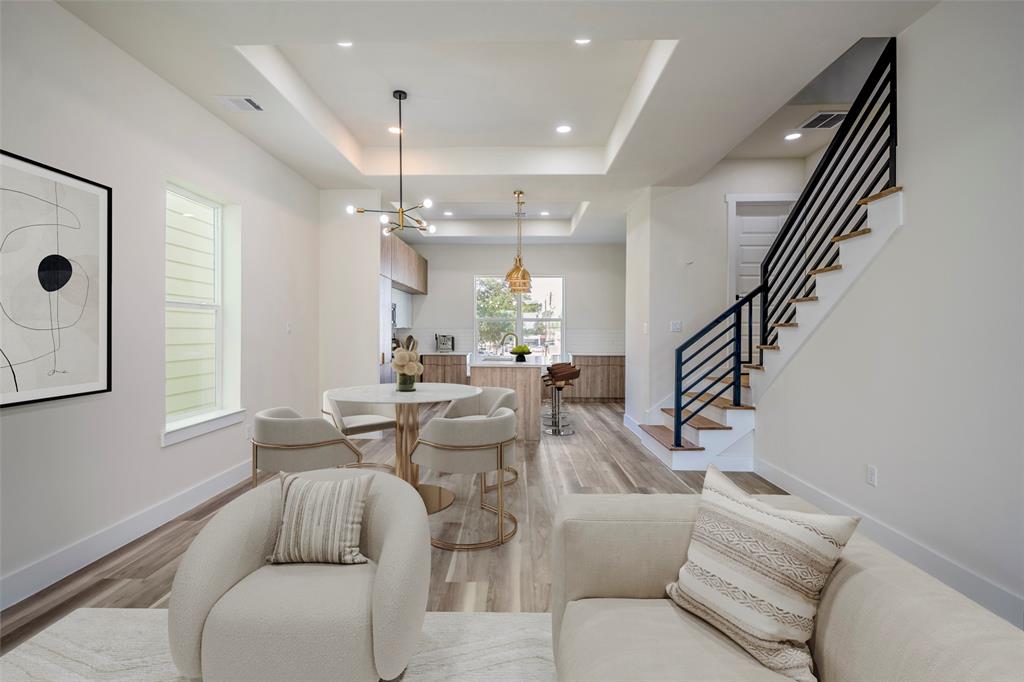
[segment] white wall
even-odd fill
[[[317,409],[318,192],[309,184],[53,2],[2,3],[2,128],[0,142],[3,148],[113,187],[113,392],[4,409],[0,415],[3,604],[7,605],[247,476],[249,448],[242,424],[165,448],[160,446],[164,417],[163,354],[164,184],[171,179],[241,208],[242,323],[241,397],[249,413],[281,403],[312,413]]]
[[[627,373],[647,373],[647,380],[634,376],[636,384],[627,379],[627,394],[647,384],[647,395],[627,396],[627,414],[639,423],[662,423],[656,408],[671,394],[674,377],[674,349],[732,303],[728,299],[728,221],[725,194],[798,193],[803,185],[804,164],[802,159],[785,160],[724,160],[695,184],[687,187],[655,187],[651,189],[649,237],[644,236],[642,215],[636,221],[638,250],[643,250],[646,238],[646,260],[638,253],[636,262],[630,255],[630,269],[646,270],[649,279],[647,357],[627,358]],[[681,321],[681,332],[670,332],[671,321]],[[629,329],[627,335],[636,334],[636,329]],[[634,339],[642,344],[642,334]],[[639,287],[636,295],[643,295]]]
[[[905,225],[757,404],[756,454],[758,472],[830,509],[852,509],[864,517],[861,529],[1018,625],[1024,624],[1024,367],[1020,354],[1024,335],[1024,230],[1020,200],[1024,184],[1024,49],[1024,4],[947,3],[937,6],[898,37],[898,182],[904,186]],[[878,488],[865,485],[865,466],[878,466]]]
[[[649,324],[651,308],[651,188],[645,188],[627,211],[625,344],[626,352],[625,420],[632,425],[647,423],[650,391],[650,357]]]
[[[574,245],[526,245],[523,252],[525,264],[533,276],[564,276],[565,304],[565,349],[574,353],[624,353],[623,336],[625,305],[626,254],[623,245],[588,244]],[[413,333],[420,342],[422,351],[434,349],[433,333],[455,334],[457,351],[473,351],[474,302],[473,277],[480,275],[504,275],[510,266],[515,253],[513,245],[477,245],[417,244],[414,248],[428,260],[428,296],[413,296]]]
[[[379,381],[379,329],[380,225],[373,214],[348,215],[345,209],[349,204],[363,208],[380,208],[380,193],[374,190],[323,190],[320,194],[320,246],[319,259],[320,289],[320,393],[329,388],[375,383]]]

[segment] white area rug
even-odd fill
[[[49,682],[108,680],[140,682],[168,682],[182,680],[171,659],[167,642],[167,612],[163,609],[79,609],[0,658],[0,681],[11,682],[26,680],[45,680]],[[550,615],[541,613],[447,613],[431,612],[426,615],[421,645],[402,678],[403,682],[418,682],[447,680],[484,681],[512,680],[528,682],[555,680],[551,648]]]

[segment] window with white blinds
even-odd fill
[[[169,423],[219,410],[221,406],[221,296],[220,276],[221,262],[221,207],[179,188],[169,187],[166,193],[165,260],[165,419]]]

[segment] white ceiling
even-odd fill
[[[530,0],[427,0],[288,2],[66,0],[63,6],[320,188],[379,188],[385,201],[398,200],[396,139],[385,131],[396,119],[392,89],[407,89],[405,183],[407,202],[430,196],[441,211],[444,206],[477,206],[476,213],[437,226],[453,239],[505,240],[512,189],[526,190],[531,212],[543,203],[561,207],[558,219],[533,222],[532,240],[582,242],[623,241],[626,208],[644,185],[693,183],[762,125],[862,36],[894,36],[932,6],[934,2],[782,1],[705,2]],[[266,109],[260,113],[231,113],[216,99],[218,95],[251,95]],[[567,137],[552,132],[563,121],[575,128]],[[586,47],[572,43],[580,35],[593,39]],[[352,40],[353,48],[337,47],[340,40]]]
[[[850,102],[835,104],[786,105],[773,115],[728,154],[727,158],[736,159],[805,158],[830,142],[838,128],[824,129],[798,130],[798,127],[819,111],[848,111]],[[801,138],[791,141],[786,141],[784,136],[792,132],[800,132]]]
[[[651,41],[607,41],[580,47],[571,41],[487,43],[429,42],[423,39],[412,42],[360,42],[348,48],[331,45],[282,45],[281,53],[364,146],[392,146],[397,140],[386,128],[397,125],[397,103],[391,94],[394,89],[407,89],[410,98],[403,103],[405,143],[411,147],[600,146],[606,142]],[[572,135],[557,134],[555,126],[564,123],[573,126]]]

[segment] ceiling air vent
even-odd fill
[[[838,126],[845,118],[848,112],[836,112],[822,111],[815,114],[801,125],[800,124],[799,129],[830,129]]]
[[[217,99],[227,108],[232,111],[243,112],[260,112],[264,110],[253,98],[242,96],[217,96]]]

